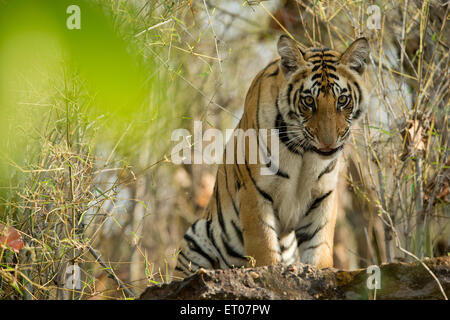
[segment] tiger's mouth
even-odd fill
[[[338,147],[333,149],[319,149],[313,146],[311,146],[311,150],[316,153],[323,156],[330,156],[341,150],[343,147],[343,145],[342,145]]]

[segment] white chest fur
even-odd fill
[[[276,204],[280,221],[281,233],[288,233],[301,225],[306,213],[314,201],[336,187],[338,178],[339,164],[330,172],[319,177],[335,158],[331,158],[325,159],[319,155],[311,152],[306,152],[302,158],[296,157],[298,159],[291,159],[285,162],[290,179],[279,184],[277,195],[278,200]],[[329,208],[324,207],[325,210],[318,210],[313,214],[317,218],[322,218],[327,219]]]

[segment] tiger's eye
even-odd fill
[[[347,96],[342,95],[338,98],[338,102],[341,106],[342,105],[346,104],[348,98],[347,97]]]
[[[313,104],[314,100],[311,96],[307,96],[304,100],[306,104],[307,105],[309,106]]]

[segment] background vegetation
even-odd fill
[[[352,136],[345,153],[347,163],[339,187],[342,200],[335,237],[335,267],[350,269],[393,261],[405,261],[448,254],[450,238],[448,131],[449,44],[448,5],[445,1],[356,1],[340,0],[332,1],[152,0],[106,0],[76,1],[81,10],[81,30],[68,30],[66,8],[75,1],[15,0],[0,2],[0,257],[0,299],[124,299],[139,294],[148,285],[171,281],[179,242],[186,228],[202,214],[213,188],[215,167],[207,165],[174,165],[170,160],[172,130],[179,128],[192,130],[193,120],[202,120],[205,127],[234,128],[241,115],[246,91],[257,72],[276,57],[276,41],[281,33],[293,35],[302,47],[323,46],[342,50],[357,37],[364,35],[369,39],[372,51],[366,78],[371,97],[370,110]],[[74,265],[82,270],[82,288],[68,289],[66,282]]]

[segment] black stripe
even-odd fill
[[[312,133],[311,133],[309,128],[307,127],[305,127],[304,130],[305,130],[304,133],[306,133],[307,136],[312,140],[314,140],[314,137]]]
[[[360,115],[361,117],[362,112],[359,108],[358,110],[356,110],[354,114],[353,119],[357,119],[355,120],[359,119]]]
[[[238,179],[235,179],[235,188],[237,191],[238,193],[239,189],[240,191],[241,185]]]
[[[248,166],[246,159],[245,152],[244,153],[244,160],[245,168],[247,171],[247,173],[253,183],[253,184],[259,193],[265,198],[271,202],[273,202],[273,200],[270,195],[269,195],[261,189],[260,189],[256,183],[256,182],[251,174],[251,172]],[[245,140],[243,146],[245,149]]]
[[[314,200],[314,201],[307,211],[306,210],[305,217],[309,215],[311,211],[319,206],[321,202],[331,194],[333,190],[330,190],[330,191],[326,193],[322,196]]]
[[[329,173],[334,170],[335,167],[337,162],[337,159],[334,159],[334,160],[330,162],[324,170],[319,174],[318,179],[318,180],[325,174]]]
[[[279,70],[278,66],[277,69],[273,72],[266,76],[269,77],[273,77],[277,75],[278,75],[279,71]]]
[[[181,258],[180,253],[177,261],[177,266],[175,267],[178,267],[180,271],[184,270],[179,267],[183,267],[185,271],[186,270],[191,270],[191,268],[188,268],[190,267],[179,258]],[[185,257],[183,258],[187,260],[187,261],[191,261],[185,258],[187,257]]]
[[[237,217],[239,218],[239,212],[235,203],[235,200],[232,195],[229,188],[228,183],[228,176],[226,168],[227,165],[226,164],[222,165],[224,166],[225,177],[226,189],[232,203],[232,205],[233,207]]]
[[[322,58],[323,54],[324,53],[317,53],[319,54],[314,54],[308,57],[308,60],[315,58]]]
[[[300,233],[300,231],[308,228],[313,224],[311,223],[313,222],[309,223],[301,227],[300,227],[297,229],[295,231],[296,235],[298,233]]]
[[[207,233],[208,237],[213,245],[215,247],[221,258],[228,267],[229,268],[231,268],[231,266],[225,258],[222,253],[216,242],[213,234],[212,233],[212,226],[211,221],[208,221],[206,225]]]
[[[257,102],[257,107],[256,116],[257,128],[259,131],[259,117],[260,101],[260,94],[262,82],[260,78],[258,81],[258,85]],[[267,67],[266,68],[267,70]]]
[[[217,213],[219,221],[220,226],[224,234],[228,237],[228,236],[225,224],[223,217],[223,213],[222,211],[220,197],[219,189],[219,185],[220,184],[216,183],[215,198],[216,196],[216,205]],[[218,178],[218,174],[216,179],[217,180]]]
[[[335,86],[338,90],[341,90],[341,86],[336,82],[332,85],[334,85],[334,88]],[[340,92],[342,91],[338,91]]]
[[[302,83],[297,91],[299,95],[298,96],[298,100],[302,99],[301,98],[301,94],[304,93],[306,93],[310,90],[307,90],[303,91],[304,87],[304,84]],[[298,104],[299,103],[295,102],[294,109],[296,111],[299,109],[295,108]],[[277,106],[277,110],[279,111],[278,104]]]
[[[277,171],[275,174],[279,176],[284,178],[288,178],[289,180],[289,176],[288,174],[283,172],[279,167]],[[263,155],[265,160],[269,158],[269,162],[266,165],[266,167],[270,169],[272,162],[270,159],[270,158],[271,157],[266,155],[263,150],[260,149],[260,152],[264,154]],[[267,147],[262,143],[260,144],[263,145],[263,148]],[[270,151],[269,150],[269,155],[270,155]]]
[[[225,247],[226,251],[228,255],[229,256],[240,259],[242,259],[246,260],[246,258],[239,253],[233,248],[229,245],[229,243],[222,238],[222,241]]]
[[[316,54],[315,54],[308,57],[308,60],[312,58],[321,57],[332,57],[337,59],[336,55],[335,55],[331,53],[322,53],[324,52]]]
[[[183,269],[179,267],[179,266],[178,264],[175,268],[175,270],[177,270],[185,273],[187,272]]]
[[[259,148],[261,142],[259,138],[259,131],[260,127],[259,120],[260,102],[261,80],[258,86],[258,97],[257,102],[256,119],[257,135],[257,144]],[[245,148],[245,137],[244,139],[244,150]],[[277,96],[278,98],[278,94],[277,92]],[[245,152],[244,155],[245,157]],[[278,71],[278,68],[277,69]],[[250,144],[250,141],[249,142]]]
[[[264,71],[266,70],[271,66],[279,62],[281,60],[277,59],[273,61],[268,64],[264,69]]]
[[[297,105],[297,102],[300,90],[297,90],[294,95],[293,104],[295,110],[295,106]]]
[[[317,79],[322,77],[322,74],[320,73],[316,74],[311,78],[311,81],[313,81]]]
[[[336,80],[339,80],[339,76],[338,78],[335,74],[331,73],[326,74],[329,75],[327,76]]]
[[[293,87],[293,85],[291,84],[289,84],[287,92],[288,105],[291,105],[291,97],[290,97]]]
[[[309,52],[324,52],[329,51],[332,49],[326,48],[312,48],[314,49],[310,49]]]
[[[290,178],[288,174],[284,172],[279,168],[278,169],[276,173],[276,175],[284,178],[288,179]],[[270,162],[266,165],[269,169],[271,165],[271,162]]]
[[[297,234],[296,232],[297,243],[297,246],[299,246],[304,242],[306,242],[312,240],[316,235],[328,222],[327,222],[323,224],[315,229],[315,231],[311,234],[305,233],[301,233]]]
[[[258,136],[258,141],[259,146],[262,146],[262,150],[260,147],[260,152],[263,153],[264,159],[265,161],[268,157],[270,161],[269,161],[266,165],[270,170],[271,164],[271,160],[270,160],[271,152],[271,151],[266,144],[262,142],[264,141],[259,141],[259,133]],[[276,175],[286,178],[288,178],[290,177],[279,168],[277,169]],[[269,156],[264,153],[263,149],[268,150]],[[278,96],[276,99],[276,105],[278,102]],[[258,129],[259,131],[259,126]],[[234,206],[234,201],[233,204]],[[302,86],[303,88],[303,85]],[[235,209],[236,211],[236,208]]]
[[[345,139],[345,138],[350,131],[349,127],[347,127],[344,132],[341,136],[341,139]],[[350,124],[351,124],[351,121],[346,121]]]
[[[209,261],[212,267],[213,265],[214,267],[214,260],[205,252],[202,249],[198,244],[192,237],[185,233],[184,238],[188,243],[192,244],[192,247],[190,247],[191,250],[199,254]]]
[[[357,100],[358,102],[358,106],[359,108],[361,97],[361,91],[360,87],[357,82],[353,81],[354,86],[355,85],[358,92],[358,96]]]
[[[188,275],[187,276],[191,274],[190,272],[182,269],[177,265],[175,268],[175,270],[182,272],[184,275]]]
[[[189,263],[197,267],[198,268],[203,267],[201,266],[195,262],[191,261],[181,250],[180,253],[179,252],[178,256],[183,258]],[[178,262],[182,264],[182,266],[189,270],[193,269],[191,268],[185,263],[179,259],[178,258]]]
[[[281,245],[281,250],[284,251],[290,248],[291,248],[291,247],[294,243],[296,240],[296,239],[294,236],[291,241],[287,246]]]
[[[332,70],[332,71],[336,72],[337,68],[332,65],[328,64],[324,64],[324,66],[328,69]]]
[[[245,180],[244,182],[243,176],[239,168],[239,164],[237,164],[237,159],[234,160],[236,160],[234,166],[233,164],[234,169],[238,169],[237,170],[239,174],[236,174],[236,170],[235,172],[235,176],[238,178],[236,180],[237,186],[238,191],[242,185],[246,190]]]
[[[315,245],[309,246],[308,247],[304,249],[304,251],[317,248],[325,244],[329,247],[328,243],[324,241],[320,242],[320,243]]]
[[[299,113],[297,112],[300,110],[295,110],[297,111],[289,111],[288,113],[288,117],[295,120],[295,119],[299,119],[298,118]]]
[[[335,64],[337,61],[338,60],[330,59],[322,59],[322,63],[325,64],[329,65],[331,64]]]
[[[253,184],[259,193],[267,200],[271,202],[273,202],[273,201],[272,197],[260,188],[256,183],[256,182],[251,174],[250,169],[248,166],[248,165],[245,161],[245,167],[250,178]]]
[[[241,243],[244,244],[243,236],[242,231],[239,227],[235,222],[234,220],[231,220],[231,223],[234,229],[235,229],[235,233],[236,233]]]
[[[315,65],[322,65],[322,59],[318,59],[316,60],[308,60],[308,62],[313,63]]]
[[[312,70],[310,71],[314,72],[318,70],[318,69],[322,67],[322,65],[320,64],[315,66],[314,66]]]
[[[289,137],[287,133],[287,125],[284,121],[280,112],[276,118],[275,129],[276,127],[279,131],[279,138],[282,142],[288,149],[289,151],[298,155],[299,155],[303,154],[289,141]]]
[[[318,65],[327,66],[325,67],[331,66],[331,65],[336,63],[337,62],[336,60],[322,59],[318,59],[316,60],[308,60],[308,62],[310,62],[314,64],[314,65]]]
[[[262,223],[265,226],[270,229],[278,235],[278,233],[275,227],[271,225],[265,221],[260,217],[259,219]]]
[[[199,220],[195,221],[192,225],[191,228],[194,234],[196,234],[196,227],[197,223],[201,220]]]

